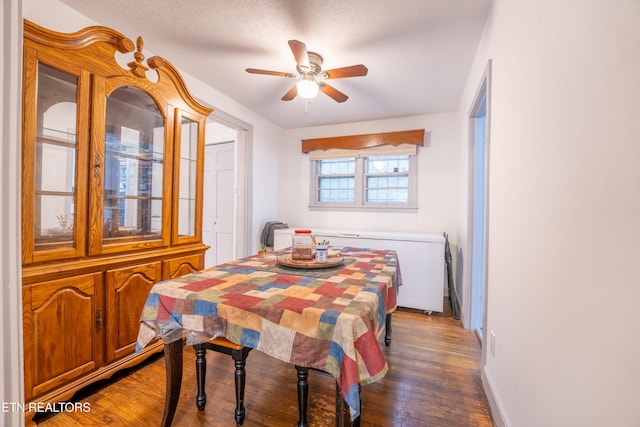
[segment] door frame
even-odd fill
[[[489,202],[489,161],[491,110],[491,60],[488,60],[486,67],[471,105],[468,116],[469,162],[468,223],[468,230],[467,255],[469,270],[469,285],[465,294],[465,327],[477,331],[482,344],[483,363],[486,357],[487,339],[487,316],[488,282]],[[483,155],[484,159],[484,179],[483,186],[484,198],[483,203],[484,217],[483,225],[484,231],[483,236],[484,240],[481,244],[483,260],[482,268],[483,268],[481,283],[477,283],[477,278],[474,278],[474,256],[479,255],[474,253],[475,241],[474,218],[476,214],[475,197],[475,171],[474,164],[475,152],[476,130],[475,120],[485,112],[485,147]],[[483,298],[480,308],[477,303],[479,298]]]
[[[234,207],[236,222],[234,228],[234,246],[233,250],[235,259],[247,256],[250,246],[251,227],[253,215],[252,198],[252,170],[250,166],[252,161],[253,129],[252,125],[215,108],[208,117],[206,122],[217,122],[232,129],[236,129],[236,136],[234,148],[235,175],[234,179],[235,185],[234,192],[236,196]]]

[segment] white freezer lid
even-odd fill
[[[295,227],[290,226],[288,229],[278,229],[273,232],[277,234],[294,234],[295,229],[310,229],[314,235],[333,237],[356,238],[388,240],[413,241],[418,241],[438,243],[445,243],[444,235],[440,234],[423,233],[401,232],[371,231],[346,230],[330,229],[319,229],[312,227],[305,226]]]

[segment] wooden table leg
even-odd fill
[[[308,427],[307,416],[308,388],[308,368],[299,366],[295,366],[297,372],[298,382],[297,381],[298,400],[299,414],[298,427]]]
[[[391,341],[392,327],[391,323],[392,317],[392,313],[387,313],[386,317],[385,330],[385,345],[390,347]]]
[[[166,394],[164,411],[161,426],[166,427],[171,426],[178,403],[181,385],[183,366],[183,343],[181,338],[168,344],[164,345],[166,372]]]
[[[336,427],[360,427],[360,421],[361,417],[359,416],[352,422],[350,418],[350,413],[349,408],[347,404],[341,394],[340,389],[336,382],[336,405],[335,409],[336,417]],[[361,411],[362,404],[360,404],[360,409]],[[360,393],[360,398],[363,396]]]
[[[298,377],[298,381],[297,386],[298,394],[299,416],[298,427],[308,427],[307,416],[308,390],[308,374],[309,368],[307,368],[295,365]],[[351,419],[349,407],[342,396],[338,383],[336,381],[335,423],[336,427],[360,427],[360,415],[351,422]],[[361,399],[360,385],[357,389]],[[359,412],[361,412],[361,401],[360,399],[360,408]]]

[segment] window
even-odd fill
[[[409,203],[409,172],[410,156],[380,156],[378,157],[369,157],[365,158],[365,198],[366,202],[388,203]]]
[[[342,159],[318,160],[316,166],[318,171],[317,174],[318,183],[317,198],[319,202],[353,203],[355,199],[356,163],[356,158],[346,158]]]
[[[302,140],[302,152],[310,155],[311,164],[310,191],[310,205],[311,209],[354,210],[366,209],[377,210],[417,210],[417,162],[418,146],[424,146],[425,129],[411,130],[381,133],[305,139]]]
[[[354,157],[348,157],[317,159],[312,156],[311,165],[312,174],[311,197],[311,206],[315,208],[348,208],[397,209],[416,208],[416,155],[384,155],[360,156],[361,152],[354,151]]]

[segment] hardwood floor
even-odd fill
[[[428,316],[420,312],[401,309],[393,314],[393,343],[386,348],[382,336],[380,342],[389,366],[389,372],[380,382],[363,386],[361,426],[366,427],[461,427],[466,426],[477,427],[493,425],[480,379],[481,353],[476,334],[467,330],[447,312]],[[164,357],[160,354],[142,364],[89,387],[75,396],[74,401],[90,404],[90,412],[64,412],[36,417],[37,424],[44,427],[65,426],[116,426],[131,427],[158,426],[162,418],[165,392],[165,376]],[[245,398],[246,414],[245,426],[296,426],[298,416],[295,367],[253,350],[247,360],[247,374]],[[234,364],[229,356],[209,351],[207,355],[207,405],[203,411],[196,410],[195,357],[193,347],[185,348],[182,390],[173,426],[234,426]],[[334,426],[335,382],[326,374],[310,371],[310,385],[308,419],[311,427]]]

